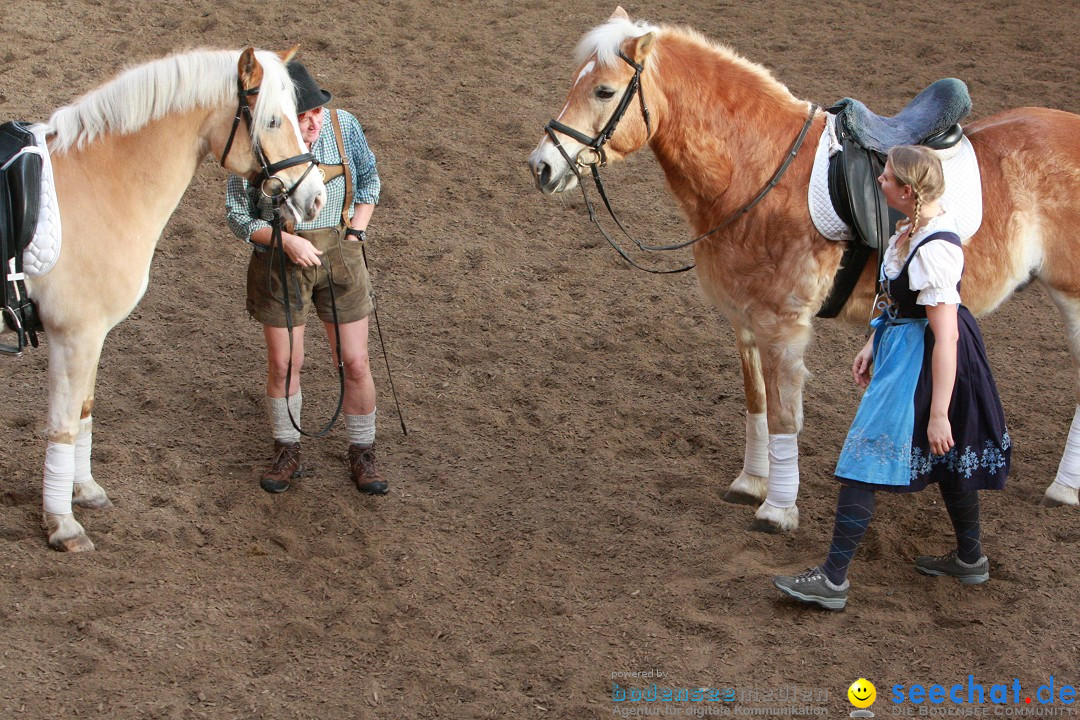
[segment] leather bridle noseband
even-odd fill
[[[712,229],[692,239],[671,245],[655,246],[644,244],[629,234],[612,208],[599,173],[599,167],[606,166],[606,154],[602,148],[612,137],[619,122],[637,94],[647,131],[646,143],[652,135],[651,121],[641,85],[641,75],[645,67],[635,62],[620,50],[618,56],[634,68],[634,73],[613,114],[597,136],[591,137],[554,119],[545,126],[546,133],[576,176],[591,220],[607,241],[626,262],[637,269],[656,274],[668,274],[685,272],[694,268],[694,263],[675,269],[650,269],[637,264],[599,223],[593,206],[587,194],[579,166],[589,166],[597,190],[609,213],[621,232],[643,251],[665,251],[676,250],[691,246],[722,229],[752,209],[777,185],[795,158],[812,124],[820,106],[812,103],[805,123],[784,160],[763,189],[746,205]],[[558,140],[556,132],[570,137],[585,145],[573,160]]]
[[[242,118],[251,136],[252,151],[262,170],[252,184],[258,185],[266,196],[283,203],[288,201],[298,186],[303,183],[312,169],[319,166],[313,154],[309,152],[284,159],[275,163],[269,163],[256,138],[253,118],[248,98],[259,94],[260,86],[248,89],[244,88],[242,79],[237,75],[237,91],[238,101],[237,110],[233,120],[231,131],[219,162],[224,167]],[[286,188],[285,182],[277,176],[278,172],[303,163],[309,164],[299,179],[290,187]]]

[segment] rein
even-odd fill
[[[598,193],[619,230],[642,251],[668,251],[682,249],[693,245],[719,231],[750,211],[779,183],[799,152],[819,107],[812,102],[806,121],[781,164],[760,192],[747,204],[712,229],[692,239],[671,245],[655,246],[645,244],[630,235],[616,214],[609,200],[598,169],[606,165],[606,155],[602,147],[611,137],[636,94],[639,99],[647,130],[647,142],[652,133],[650,117],[641,85],[641,74],[644,68],[620,51],[618,56],[634,68],[634,74],[613,114],[598,135],[592,138],[579,131],[553,119],[545,127],[545,131],[577,178],[590,219],[606,240],[626,262],[636,269],[655,274],[672,274],[685,272],[694,268],[696,263],[673,269],[654,269],[644,267],[635,262],[619,244],[607,233],[599,222],[593,205],[588,196],[579,166],[588,166]],[[556,133],[561,133],[585,144],[573,160],[558,140]]]

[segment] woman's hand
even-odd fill
[[[873,362],[873,337],[871,337],[856,356],[853,363],[852,372],[855,383],[861,388],[867,388],[871,378],[871,369]]]
[[[302,267],[308,267],[322,265],[319,257],[324,253],[319,250],[308,240],[297,235],[282,232],[282,241],[284,250],[289,259],[295,264]]]
[[[954,441],[951,430],[951,424],[947,416],[943,416],[932,415],[928,424],[927,433],[930,449],[933,454],[939,456],[944,455],[954,447]]]

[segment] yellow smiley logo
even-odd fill
[[[876,688],[872,683],[864,678],[858,678],[848,689],[848,698],[852,705],[863,710],[873,704],[876,699]]]

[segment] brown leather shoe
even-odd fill
[[[376,467],[373,448],[354,444],[349,446],[348,459],[352,479],[361,493],[381,495],[388,493],[388,485]]]
[[[275,440],[274,444],[275,454],[273,464],[260,476],[260,485],[266,491],[272,493],[282,493],[289,489],[292,478],[300,477],[305,469],[302,460],[300,443],[285,443]]]

